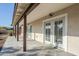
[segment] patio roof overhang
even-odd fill
[[[73,3],[40,3],[40,4],[39,3],[36,3],[36,5],[34,3],[19,3],[19,4],[16,3],[14,8],[13,21],[12,21],[12,25],[15,25],[19,21],[24,12],[25,12],[29,7],[30,6],[30,10],[31,8],[34,9],[30,11],[30,13],[28,14],[28,11],[27,12],[28,15],[27,15],[27,23],[29,23],[36,20],[38,20],[39,18],[44,17],[46,15],[50,14],[50,13],[54,13],[55,12],[63,9],[65,8],[68,7],[74,4]],[[34,4],[35,6],[33,6]],[[34,7],[32,8],[32,6]],[[37,7],[36,7],[37,6]],[[35,7],[35,8],[34,8]]]
[[[31,3],[26,3],[28,4],[24,3],[23,4],[21,3],[17,4],[19,3],[15,3],[14,8],[13,16],[12,25],[15,25],[18,21],[22,14],[24,13],[25,9],[27,9],[30,4]]]
[[[32,10],[34,8],[39,4],[31,3],[15,3],[13,15],[12,25],[16,25],[18,21],[22,18],[25,13],[29,14]]]

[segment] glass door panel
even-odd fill
[[[62,40],[63,38],[63,21],[61,20],[57,21],[55,21],[55,29],[54,30],[55,34],[53,35],[55,35],[55,39],[56,47],[61,47],[63,42]]]
[[[50,41],[51,39],[51,23],[49,22],[50,23],[45,23],[45,39],[46,41]]]

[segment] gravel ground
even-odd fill
[[[8,37],[5,43],[1,52],[0,53],[1,56],[76,56],[70,53],[66,52],[62,51],[64,50],[56,49],[52,48],[54,47],[45,46],[41,43],[40,43],[37,41],[31,40],[27,40],[27,51],[25,52],[22,51],[22,47],[23,41],[21,40],[17,42],[18,41],[14,38],[16,37]]]

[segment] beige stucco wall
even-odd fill
[[[19,29],[21,26],[21,34],[19,34],[19,40],[23,40],[23,19],[19,24]]]
[[[76,5],[73,5],[69,7],[64,9],[57,12],[56,11],[53,17],[59,15],[66,13],[68,14],[68,33],[67,31],[68,35],[68,50],[67,48],[68,52],[78,55],[79,55],[79,25],[78,27],[79,23],[79,4],[74,4]],[[35,21],[31,23],[33,28],[32,32],[33,31],[32,35],[33,34],[32,40],[33,39],[34,39],[40,42],[43,42],[43,38],[42,27],[42,21],[48,18],[52,18],[51,17],[47,15],[47,17],[45,14],[45,17],[41,18],[40,19]]]
[[[42,21],[41,20],[37,21],[36,21],[32,23],[31,23],[33,31],[32,29],[32,39],[35,40],[40,41],[38,42],[43,42],[43,38],[42,27]]]
[[[72,6],[74,7],[70,9],[69,16],[69,20],[68,23],[69,21],[68,25],[69,23],[68,28],[68,51],[77,55],[79,55],[79,25],[78,27],[79,23],[79,4],[75,6]]]

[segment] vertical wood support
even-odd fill
[[[16,38],[16,24],[14,28],[14,34]]]
[[[15,26],[13,26],[13,30],[12,35],[16,35],[14,34],[15,32]]]
[[[17,41],[19,41],[19,22],[17,25]]]
[[[26,27],[27,23],[26,14],[24,14],[24,20],[23,25],[24,23],[23,28],[23,50],[25,53],[26,49],[26,38],[27,26]]]

